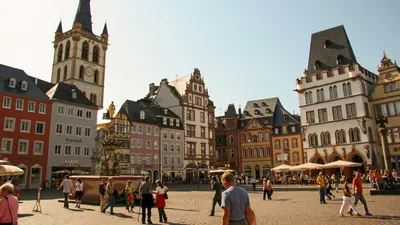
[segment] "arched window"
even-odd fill
[[[342,129],[340,132],[341,139],[341,143],[346,143],[346,134],[344,130]]]
[[[283,139],[283,148],[285,149],[289,149],[288,139]]]
[[[70,41],[68,40],[66,44],[65,51],[65,53],[64,60],[68,59],[70,56]]]
[[[317,102],[321,102],[320,90],[318,88],[316,94],[317,92]]]
[[[81,58],[88,60],[89,50],[89,44],[86,40],[84,43],[83,41],[82,47]]]
[[[230,143],[234,143],[234,136],[232,135],[230,135],[229,139],[230,137]]]
[[[337,87],[335,84],[333,87],[333,95],[334,99],[338,98]]]
[[[268,131],[266,134],[266,141],[270,141],[270,133]]]
[[[307,91],[305,94],[305,104],[310,104],[309,101],[309,96],[307,95],[309,95]]]
[[[351,83],[349,81],[347,84],[347,95],[350,96],[352,95]]]
[[[245,143],[246,141],[246,135],[244,134],[242,134],[242,142]]]
[[[292,138],[292,147],[294,148],[298,148],[298,142],[297,138]]]
[[[331,87],[333,86],[329,87],[329,91],[330,99],[334,99],[333,91],[333,87]]]
[[[84,78],[84,70],[85,70],[83,65],[81,65],[79,71],[79,79],[83,80]]]
[[[230,151],[230,158],[232,159],[236,158],[234,156],[234,151],[232,148]]]
[[[255,159],[256,158],[258,157],[258,150],[256,147],[253,151]]]
[[[354,131],[355,138],[354,136],[354,138],[355,142],[360,142],[361,140],[361,136],[360,138],[361,133],[360,135],[360,129],[359,128],[355,128]]]
[[[62,60],[63,48],[63,46],[64,45],[60,44],[58,49],[57,62],[63,61]]]
[[[312,104],[313,102],[312,92],[310,91],[308,94],[309,100],[309,104]]]
[[[341,144],[341,136],[339,135],[341,135],[339,130],[336,130],[335,133],[335,140],[336,144]]]
[[[341,86],[343,86],[343,96],[346,97],[348,96],[347,91],[347,85],[345,83]]]
[[[248,152],[248,157],[251,158],[253,154],[252,153],[252,149],[249,149]]]
[[[281,148],[280,144],[281,146],[280,140],[275,140],[275,149],[280,149]]]
[[[331,140],[330,133],[328,132],[324,132],[322,133],[321,134],[321,142],[323,146],[326,146],[331,144]]]
[[[318,136],[315,132],[312,137],[314,146],[318,146]]]
[[[98,46],[97,45],[93,47],[93,52],[92,61],[96,63],[99,63],[99,51],[100,51]]]
[[[259,150],[259,155],[260,157],[264,157],[264,150],[265,149],[261,148]]]
[[[270,149],[268,146],[266,149],[266,156],[269,157],[270,157],[271,154]]]
[[[321,88],[320,93],[320,97],[322,102],[325,101],[324,90],[325,89]]]
[[[97,84],[98,84],[99,72],[98,70],[95,70],[94,77],[94,83]]]
[[[251,142],[252,138],[251,134],[250,133],[246,136],[248,136],[247,142]]]
[[[253,135],[253,140],[251,141],[256,142],[257,142],[257,138],[258,140],[257,135]]]
[[[259,133],[259,141],[262,142],[263,142],[263,137],[264,137],[263,133]]]
[[[67,64],[64,68],[64,71],[63,80],[66,80],[67,79],[67,75],[68,69]]]
[[[93,94],[93,101],[92,101],[96,106],[97,102],[97,95],[95,94]]]
[[[351,143],[354,142],[355,142],[354,136],[355,137],[353,128],[350,128],[349,131],[349,138]]]
[[[362,90],[362,94],[367,95],[366,86],[365,88],[365,83],[363,82],[361,82]]]
[[[309,147],[313,147],[314,146],[313,141],[313,136],[314,135],[310,134],[308,136],[308,141]]]
[[[60,72],[60,68],[57,69],[57,74],[56,81],[57,83],[60,82],[60,75],[61,77]]]

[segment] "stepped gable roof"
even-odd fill
[[[52,100],[59,100],[67,102],[73,103],[90,107],[98,107],[92,102],[74,85],[61,82],[60,82],[56,84],[50,89],[50,90],[46,92],[47,96]],[[76,96],[74,99],[73,92],[76,92]]]
[[[45,101],[50,99],[47,96],[23,70],[8,66],[0,64],[0,92],[8,93],[33,99]],[[14,88],[9,86],[10,79],[15,79],[16,83]],[[27,82],[27,89],[22,91],[21,86],[23,81]]]
[[[235,106],[234,104],[229,104],[227,110],[226,112],[225,110],[225,117],[237,117],[238,115],[236,111]]]
[[[169,82],[169,85],[175,88],[180,95],[180,96],[184,95],[187,87],[187,85],[190,81],[191,77],[191,75],[187,75],[187,76],[182,77],[176,80]]]
[[[320,72],[326,70],[330,70],[339,66],[349,64],[356,63],[357,61],[349,40],[347,34],[343,25],[342,25],[318,32],[312,34],[310,47],[308,67],[308,75]],[[337,61],[338,57],[341,57],[341,61],[338,65]],[[319,68],[315,68],[316,62],[319,62]]]

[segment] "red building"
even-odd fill
[[[1,103],[0,110],[0,133],[1,147],[0,158],[10,161],[10,163],[24,170],[24,175],[19,176],[17,182],[21,188],[35,188],[39,187],[45,182],[49,143],[49,139],[51,116],[51,104],[46,95],[38,88],[33,80],[22,70],[6,66],[0,64],[0,99]]]

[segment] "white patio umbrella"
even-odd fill
[[[286,171],[291,169],[293,167],[285,164],[282,164],[282,165],[272,168],[271,170],[275,172],[280,171]]]
[[[21,169],[15,166],[9,165],[0,165],[0,176],[7,176],[20,175],[24,174],[24,171]]]
[[[348,161],[339,160],[327,164],[321,165],[317,168],[337,168],[354,167],[361,167],[362,165],[361,163],[357,163]]]
[[[310,162],[296,166],[293,167],[289,170],[296,171],[311,170],[318,169],[321,165],[322,164],[311,163]]]
[[[0,160],[0,164],[3,165],[10,165],[10,162],[6,160]]]

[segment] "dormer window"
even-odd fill
[[[163,119],[163,125],[167,125],[167,118],[165,116]]]
[[[16,80],[13,78],[12,77],[9,81],[9,87],[14,88],[15,88],[16,84]]]
[[[283,121],[287,121],[287,119],[288,119],[286,115],[283,116]]]
[[[257,115],[259,114],[259,110],[255,110],[254,112],[256,116]]]
[[[331,41],[327,40],[324,42],[324,47],[326,50],[329,46],[329,42]]]
[[[253,103],[253,107],[258,107],[258,104],[257,103]]]
[[[180,120],[178,119],[175,120],[176,127],[179,127],[180,125]]]
[[[266,110],[266,113],[271,113],[271,111],[268,107]]]
[[[244,116],[248,116],[248,112],[246,111],[244,111],[243,114]]]
[[[70,92],[72,92],[72,98],[75,99],[77,98],[77,93],[75,89],[74,89]]]
[[[339,55],[336,60],[336,63],[339,64],[343,64],[343,56]]]
[[[261,106],[267,106],[265,102],[263,102],[262,101]]]
[[[21,90],[22,90],[26,91],[27,89],[28,83],[26,81],[22,81],[21,84]]]
[[[143,120],[145,119],[145,112],[141,111],[140,114],[140,119]]]
[[[319,60],[317,60],[314,65],[314,69],[320,69],[321,68],[321,64]]]
[[[164,109],[164,114],[167,114],[168,113],[168,109]]]

